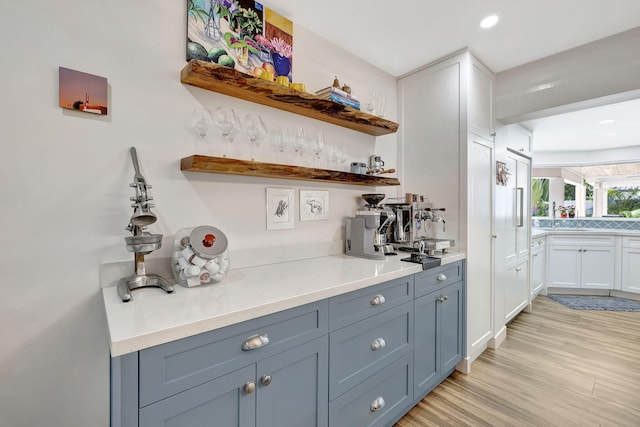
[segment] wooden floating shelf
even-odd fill
[[[337,183],[366,186],[395,186],[400,185],[398,179],[378,176],[358,174],[336,171],[287,165],[242,160],[198,155],[193,155],[181,159],[181,170],[185,171],[215,173],[295,180]]]
[[[320,97],[304,92],[285,87],[281,85],[240,72],[232,68],[197,60],[190,60],[181,72],[181,82],[187,84],[286,111],[326,122],[375,136],[379,136],[397,132],[399,124]]]

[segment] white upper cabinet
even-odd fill
[[[472,57],[471,63],[472,71],[470,74],[469,97],[469,131],[488,140],[493,140],[495,135],[494,114],[494,99],[493,95],[494,89],[494,75],[483,65],[475,58]]]

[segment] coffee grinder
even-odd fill
[[[392,246],[387,243],[386,238],[387,231],[389,227],[395,219],[395,214],[392,209],[378,204],[385,198],[385,194],[373,193],[375,194],[363,194],[362,197],[367,203],[362,210],[357,210],[355,218],[347,218],[346,223],[346,254],[348,255],[371,259],[384,259],[386,255],[395,254]]]

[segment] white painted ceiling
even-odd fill
[[[263,3],[313,32],[396,77],[402,75],[466,47],[496,73],[640,26],[640,0],[449,0],[324,0],[320,1],[266,0]],[[581,151],[640,145],[640,100],[621,103],[530,121],[524,124],[534,131],[534,151]],[[499,23],[491,29],[480,29],[479,22],[491,13],[499,16]],[[603,120],[617,120],[609,124],[598,124]]]
[[[319,1],[285,0],[263,0],[264,4],[326,39],[394,76],[399,76],[466,47],[495,73],[640,26],[640,0],[386,0],[323,0]],[[480,20],[491,14],[498,14],[500,19],[495,28],[484,30],[479,27]]]

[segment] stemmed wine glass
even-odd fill
[[[279,161],[283,161],[285,151],[291,139],[289,130],[286,128],[279,128],[275,136],[272,141],[272,144],[276,151],[276,159]]]
[[[262,139],[266,134],[267,130],[265,125],[262,119],[259,115],[252,114],[248,114],[245,118],[245,127],[247,135],[249,139],[250,147],[250,152],[251,160],[255,162],[254,153],[255,149],[257,149],[260,144]]]
[[[294,130],[292,137],[292,148],[296,156],[302,156],[305,148],[307,136],[304,128],[300,127]]]
[[[192,115],[191,122],[192,127],[195,135],[201,139],[205,139],[209,130],[212,125],[212,115],[210,110],[205,108],[195,108]]]
[[[314,163],[319,163],[321,155],[325,148],[325,144],[324,133],[318,130],[313,136],[310,143],[310,147],[314,155]]]
[[[234,139],[240,127],[240,122],[234,110],[228,107],[218,107],[214,115],[214,122],[225,143],[226,147],[224,151],[223,157],[227,157],[227,153],[229,148],[228,146]]]

